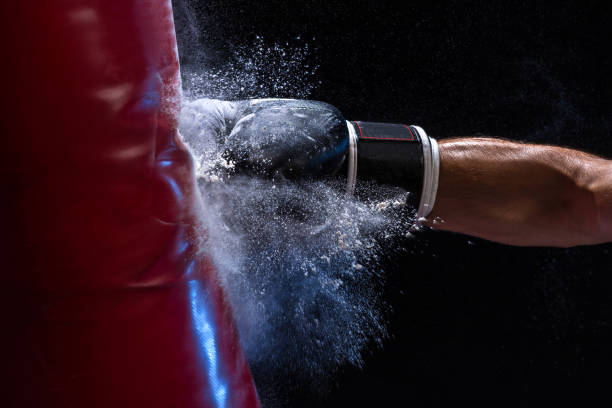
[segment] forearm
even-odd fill
[[[426,223],[436,228],[464,233],[499,242],[515,245],[567,246],[593,244],[612,240],[612,173],[609,161],[584,153],[559,147],[532,145],[487,138],[463,138],[440,141],[440,177],[436,204]]]

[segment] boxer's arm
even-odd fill
[[[437,199],[433,210],[425,223],[439,229],[459,232],[507,244],[523,246],[552,246],[565,247],[600,243],[612,241],[612,162],[583,152],[557,147],[525,144],[489,138],[461,138],[439,142],[440,158],[440,174]]]

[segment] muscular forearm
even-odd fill
[[[426,223],[437,228],[464,233],[499,242],[515,245],[570,246],[612,241],[612,166],[609,161],[584,153],[559,147],[532,145],[487,138],[462,138],[443,141],[439,143],[441,160],[438,194],[435,206]]]

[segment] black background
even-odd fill
[[[458,1],[393,3],[381,1],[334,2],[330,1],[190,1],[201,31],[191,33],[210,48],[209,58],[222,58],[237,44],[251,44],[257,34],[270,43],[307,39],[312,51],[312,62],[320,65],[316,78],[321,81],[310,98],[333,103],[350,119],[421,124],[435,138],[483,134],[525,141],[565,145],[612,158],[611,121],[612,96],[611,17],[603,2],[462,2]],[[372,347],[367,351],[365,368],[344,367],[338,372],[330,391],[304,391],[288,377],[282,401],[286,406],[427,406],[443,407],[461,405],[521,407],[573,403],[583,406],[606,406],[612,402],[609,391],[612,374],[612,281],[609,245],[565,249],[509,247],[445,232],[421,231],[415,240],[405,241],[406,253],[384,253],[389,278],[385,298],[393,308],[388,336],[382,349]],[[175,12],[179,37],[188,29],[183,2],[176,0]],[[198,63],[185,48],[180,50],[182,64]]]

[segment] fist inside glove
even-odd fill
[[[227,161],[233,162],[236,171],[245,174],[251,174],[266,177],[282,177],[290,179],[303,178],[318,178],[336,174],[345,162],[349,144],[349,136],[344,118],[336,108],[326,103],[310,101],[273,99],[250,101],[243,111],[225,142],[224,155]]]

